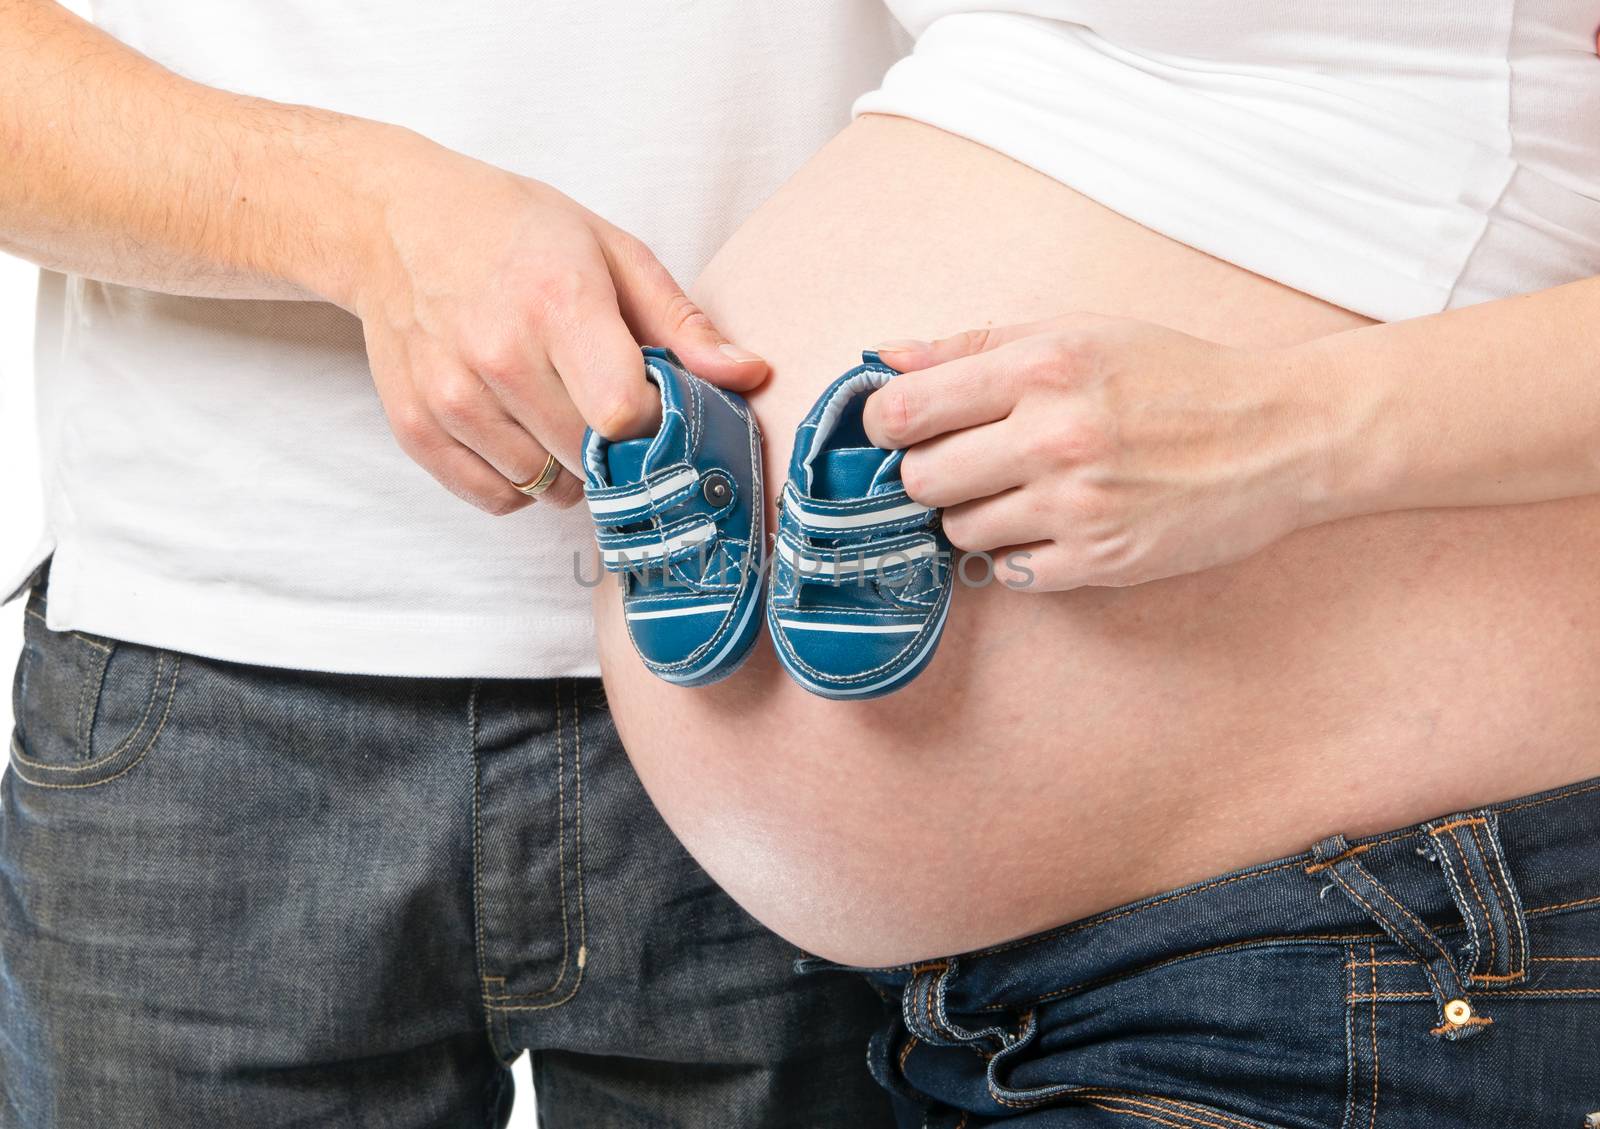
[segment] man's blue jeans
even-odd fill
[[[869,1075],[863,1051],[882,1008],[856,976],[796,977],[793,950],[738,909],[686,855],[651,808],[620,746],[596,681],[430,681],[292,672],[225,663],[43,626],[44,586],[31,593],[15,690],[18,725],[0,795],[0,1119],[6,1129],[222,1129],[503,1126],[512,1100],[508,1061],[530,1047],[543,1125],[565,1127],[878,1126],[892,1123],[887,1099]]]

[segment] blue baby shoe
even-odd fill
[[[899,473],[903,453],[874,447],[861,422],[866,398],[898,374],[871,351],[863,353],[863,363],[830,384],[799,426],[781,505],[766,620],[785,670],[804,688],[830,699],[868,698],[890,693],[916,677],[932,658],[942,633],[953,590],[951,548],[940,527],[937,511],[912,500],[905,492]]]
[[[590,429],[584,440],[585,493],[595,525],[603,568],[620,576],[626,624],[633,643],[648,669],[663,679],[684,686],[706,685],[732,674],[746,656],[761,627],[756,610],[762,588],[761,561],[765,538],[759,427],[743,400],[690,374],[668,349],[644,348],[646,376],[660,391],[663,423],[655,436],[611,443]]]

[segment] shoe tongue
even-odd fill
[[[653,437],[611,443],[606,450],[608,480],[613,486],[642,480],[645,457],[653,441]]]
[[[687,426],[685,420],[688,396],[685,376],[664,356],[653,350],[646,350],[646,364],[653,390],[660,395],[663,413],[661,426],[655,435],[605,444],[607,480],[614,487],[641,481],[649,474],[663,467],[690,459]]]
[[[814,462],[813,495],[821,499],[840,500],[865,497],[875,483],[875,478],[889,453],[877,447],[855,447],[823,451]]]

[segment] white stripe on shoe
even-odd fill
[[[680,549],[712,540],[716,534],[716,525],[709,520],[704,520],[667,539],[644,543],[624,549],[605,549],[601,551],[602,560],[608,564],[637,564],[657,558],[664,557]]]
[[[927,541],[867,557],[825,556],[819,552],[798,550],[789,540],[779,542],[779,551],[785,561],[802,576],[844,576],[907,564],[917,560],[935,556],[939,550],[932,540]]]
[[[822,631],[844,633],[875,634],[913,634],[924,629],[922,624],[900,625],[872,625],[798,621],[779,619],[779,626],[789,630]]]
[[[845,530],[898,521],[932,512],[929,507],[913,502],[903,503],[897,506],[878,510],[853,513],[833,513],[811,509],[804,506],[792,493],[786,503],[801,523],[819,529]]]
[[[725,613],[734,607],[733,601],[710,605],[688,606],[668,609],[636,611],[629,611],[625,617],[630,620],[644,620],[668,618],[717,613]]]
[[[700,473],[692,468],[687,468],[653,482],[646,480],[627,492],[587,501],[592,514],[597,518],[635,509],[660,497],[665,497],[698,481]]]

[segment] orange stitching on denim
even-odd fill
[[[1381,924],[1388,924],[1388,919],[1357,892],[1347,879],[1336,870],[1333,873],[1335,879],[1348,894],[1366,909]],[[1428,961],[1419,959],[1418,963],[1441,998],[1446,995]],[[1376,886],[1375,880],[1357,863],[1353,866],[1358,870],[1381,891],[1381,887]],[[1436,947],[1439,944],[1435,938]],[[1375,957],[1375,945],[1373,956]],[[1392,898],[1388,899],[1393,902]]]
[[[1177,1122],[1132,1110],[1108,1105],[1089,1099],[1086,1103],[1102,1110],[1133,1117],[1153,1123],[1178,1129],[1192,1129],[1194,1122]]]
[[[1507,813],[1541,805],[1546,803],[1577,796],[1600,789],[1600,781],[1580,788],[1559,791],[1552,795],[1507,806],[1492,809],[1500,813]]]
[[[1545,956],[1531,958],[1536,962],[1576,963],[1581,962],[1600,962],[1600,956],[1578,955],[1570,956]]]
[[[913,1034],[908,1039],[898,1056],[898,1068],[903,1076],[905,1073],[905,1064],[911,1052],[920,1042],[919,1038]]]
[[[1475,847],[1481,857],[1483,852],[1477,836],[1476,824],[1486,822],[1482,820],[1462,820],[1450,826],[1450,837],[1461,856],[1462,866],[1467,876],[1484,921],[1489,940],[1488,962],[1490,969],[1498,968],[1498,950],[1495,925],[1474,876],[1471,863],[1457,835],[1456,826],[1463,825],[1470,825]],[[1511,959],[1508,953],[1507,965],[1511,967]]]
[[[1378,844],[1372,843],[1350,847],[1337,855],[1304,868],[1306,874],[1310,875],[1318,873],[1348,859],[1369,851]]]
[[[1121,1095],[1126,1101],[1136,1098],[1146,1098],[1162,1106],[1179,1108],[1166,1110],[1176,1116],[1186,1116],[1195,1117],[1195,1114],[1181,1113],[1178,1110],[1194,1110],[1206,1117],[1216,1118],[1228,1125],[1246,1129],[1261,1129],[1258,1122],[1244,1119],[1190,1102],[1158,1095],[1133,1092],[1125,1092]]]
[[[1024,1004],[1037,1004],[1149,972],[1188,958],[1260,945],[1289,942],[1354,941],[1367,941],[1386,938],[1387,934],[1348,933],[1340,934],[1272,935],[1247,939],[1185,952],[1126,971],[1078,982],[1029,999],[984,1005],[979,1011],[1003,1011]],[[1583,905],[1600,903],[1600,896],[1524,910],[1529,917]],[[1415,958],[1407,960],[1381,961],[1378,966],[1420,966],[1426,971],[1428,966]],[[1443,926],[1440,931],[1449,932],[1459,931],[1460,926]],[[1432,998],[1428,992],[1415,997],[1402,996],[1396,998]],[[1362,962],[1354,967],[1369,967],[1368,963]],[[1028,941],[1046,939],[1041,937],[1024,939]],[[1497,990],[1496,995],[1508,994]]]
[[[1378,934],[1344,934],[1276,935],[1246,939],[1186,952],[1126,971],[1076,983],[1032,998],[988,1004],[976,1009],[980,1011],[1005,1011],[1019,1006],[1036,1004],[1146,973],[1189,958],[1268,944],[1287,942],[1369,940]]]
[[[1493,993],[1493,998],[1538,998],[1556,996],[1600,996],[1600,986],[1589,988],[1576,988],[1514,989],[1498,990]],[[1417,1001],[1434,999],[1431,993],[1419,991],[1409,992],[1384,992],[1376,994],[1376,999],[1388,1001],[1400,1001],[1404,1000]],[[1347,1002],[1353,1003],[1368,1002],[1374,999],[1373,994],[1363,993],[1348,998]]]
[[[969,1122],[970,1114],[968,1111],[963,1111],[959,1120],[954,1127],[954,1129],[966,1129]]]
[[[1451,898],[1459,912],[1469,936],[1474,966],[1484,958],[1483,946],[1479,936],[1478,921],[1466,904],[1465,893],[1461,886],[1448,846],[1442,841],[1436,840],[1435,858],[1448,885]],[[1451,838],[1462,858],[1463,866],[1471,867],[1452,830]],[[1482,915],[1491,931],[1492,939],[1492,923],[1487,920],[1487,912],[1480,897],[1480,907],[1484,911]]]
[[[1492,830],[1486,826],[1487,850],[1479,842],[1476,827],[1472,831],[1474,841],[1481,853],[1491,856],[1495,869],[1490,871],[1486,862],[1485,868],[1492,885],[1498,878],[1500,906],[1507,923],[1508,938],[1513,953],[1507,958],[1508,969],[1521,976],[1526,976],[1528,957],[1528,942],[1525,916],[1513,891],[1497,838]]]
[[[1375,945],[1369,945],[1369,958],[1373,963],[1370,973],[1374,998],[1371,1004],[1370,1034],[1373,1065],[1372,1070],[1372,1093],[1369,1125],[1369,1129],[1375,1129],[1379,1096],[1380,1058],[1377,1031],[1377,1009],[1376,994],[1377,990],[1376,949]]]
[[[1431,1029],[1429,1033],[1437,1036],[1446,1034],[1452,1031],[1465,1027],[1493,1025],[1494,1020],[1488,1017],[1472,1017],[1457,1023],[1445,1023]]]
[[[1375,967],[1385,967],[1400,966],[1413,967],[1417,962],[1413,959],[1402,959],[1400,960],[1386,960],[1370,962],[1360,961],[1349,964],[1345,967],[1353,969]]]
[[[1040,933],[965,954],[970,958],[992,955],[1045,942],[1153,909],[1161,905],[1240,881],[1258,878],[1292,867],[1304,867],[1302,855],[1281,862],[1216,879],[1102,916],[1067,924]],[[1369,850],[1395,841],[1412,837],[1416,832],[1409,829],[1382,836],[1371,842],[1360,845],[1362,850]],[[881,967],[875,971],[911,971],[907,964]]]
[[[1164,1124],[1189,1127],[1198,1126],[1207,1129],[1261,1129],[1260,1122],[1248,1121],[1191,1103],[1181,1102],[1157,1095],[1117,1091],[1093,1090],[1075,1099],[1108,1111],[1141,1117]],[[1134,1110],[1103,1104],[1109,1102],[1155,1110],[1181,1121],[1168,1122],[1149,1114],[1139,1113]],[[1185,1112],[1190,1109],[1199,1110],[1199,1114]]]
[[[1352,862],[1352,868],[1362,875],[1371,885],[1373,889],[1403,914],[1434,947],[1448,966],[1454,969],[1453,959],[1440,940],[1419,918],[1402,904],[1366,870],[1357,862]],[[1440,986],[1428,962],[1424,966],[1436,987]]]
[[[1485,819],[1481,817],[1466,817],[1427,829],[1430,836],[1436,836],[1445,831],[1449,831],[1462,826],[1486,823]]]
[[[942,972],[948,969],[948,961],[946,960],[924,962],[910,967],[908,971],[913,974],[934,971]]]
[[[1600,896],[1596,896],[1533,908],[1525,911],[1526,915],[1536,915],[1548,913],[1579,906],[1600,903]]]

